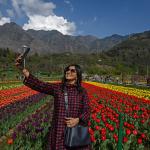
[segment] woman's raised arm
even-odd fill
[[[57,84],[45,82],[41,81],[37,78],[31,74],[29,73],[27,69],[23,69],[23,73],[25,77],[23,81],[24,84],[32,89],[33,89],[42,93],[49,94],[54,96],[54,89],[57,88]]]
[[[21,54],[15,61],[17,62],[15,63],[16,67],[20,70],[18,71],[21,71],[25,77],[23,81],[24,84],[32,89],[33,89],[42,93],[49,94],[54,96],[54,89],[57,88],[57,84],[50,83],[41,81],[37,78],[31,74],[30,73],[28,70],[22,67],[22,57]]]

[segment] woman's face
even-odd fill
[[[77,73],[75,67],[76,66],[70,66],[66,72],[65,76],[67,80],[74,81],[72,80],[76,81],[77,77]]]

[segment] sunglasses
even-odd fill
[[[72,73],[76,73],[76,69],[69,69],[69,67],[66,71],[66,72],[70,71]]]

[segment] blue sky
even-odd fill
[[[64,34],[75,35],[92,35],[101,38],[115,34],[125,35],[133,33],[144,32],[142,31],[150,30],[150,0],[0,0],[0,26],[7,22],[13,21],[22,26],[25,30],[30,29],[41,30],[39,29],[47,30],[51,30],[56,29]]]

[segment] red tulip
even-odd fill
[[[91,135],[91,137],[90,137],[92,142],[96,142],[96,140],[94,136],[95,135]]]
[[[106,140],[106,136],[102,136],[101,138],[103,142],[104,141]]]
[[[13,139],[11,138],[7,140],[7,144],[9,144],[9,145],[13,144]]]
[[[140,138],[138,138],[138,142],[137,140],[138,144],[140,144],[142,143],[142,139]]]
[[[114,131],[114,127],[112,126],[108,129],[110,129],[110,131]]]
[[[101,134],[106,134],[106,129],[104,128],[101,129]]]
[[[142,118],[141,123],[144,124],[145,120],[144,121]]]
[[[98,123],[100,123],[100,119],[98,119],[94,120]]]
[[[88,128],[88,130],[90,134],[94,134],[94,130],[93,132],[92,128]]]
[[[132,132],[128,129],[126,129],[126,135],[130,135],[131,133]]]
[[[96,131],[97,130],[100,130],[100,127],[99,126],[95,126]]]
[[[141,136],[144,140],[146,137],[147,136],[143,133],[142,132]]]
[[[129,140],[128,139],[127,137],[123,137],[123,143],[125,143]]]
[[[133,134],[136,135],[138,134],[138,131],[137,130],[133,130]]]

